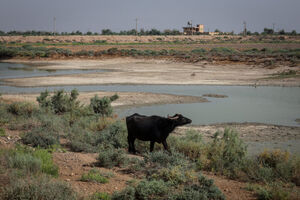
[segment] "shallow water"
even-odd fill
[[[78,70],[74,69],[68,70],[57,70],[39,69],[36,67],[30,65],[15,63],[0,63],[0,79],[11,78],[24,78],[28,77],[49,76],[60,75],[79,74],[92,73],[99,72],[103,72],[108,71],[103,69],[95,70],[84,70],[80,69]]]
[[[300,87],[264,87],[236,86],[218,86],[196,85],[190,85],[186,86],[182,85],[97,85],[75,86],[34,87],[14,87],[5,85],[0,83],[0,93],[38,93],[47,89],[51,91],[62,89],[69,91],[76,88],[80,91],[118,91],[163,93],[181,95],[201,96],[209,93],[227,95],[228,98],[206,98],[211,102],[205,103],[175,104],[144,106],[128,109],[117,109],[119,116],[123,117],[134,113],[138,113],[146,115],[158,115],[165,116],[168,114],[180,113],[192,119],[194,125],[199,125],[216,123],[235,122],[255,122],[271,124],[294,126],[300,126],[295,120],[300,118]],[[25,68],[23,64],[0,63],[0,79],[11,77],[28,77],[46,75],[54,75],[50,72],[37,70],[30,71],[22,70],[14,70],[8,69],[9,67],[20,68]],[[92,73],[98,70],[57,70],[55,75],[78,73]],[[5,65],[7,69],[1,70]],[[9,73],[6,71],[13,71]]]

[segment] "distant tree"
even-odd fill
[[[92,35],[92,33],[93,32],[89,31],[85,34],[88,35]]]
[[[161,32],[158,30],[154,28],[153,27],[150,31],[146,31],[148,32],[147,35],[161,35]]]
[[[215,29],[214,33],[215,32],[220,32],[218,33],[222,32],[218,29]]]
[[[142,29],[144,28],[140,29],[139,35],[145,35],[146,33],[144,29]]]
[[[82,35],[82,31],[81,33],[78,29],[75,33],[75,35]]]
[[[109,29],[103,29],[101,33],[101,35],[113,35],[113,32]]]
[[[291,35],[297,35],[297,34],[296,30],[292,30]]]
[[[273,34],[274,33],[273,29],[265,28],[264,29],[264,30],[262,34]]]
[[[251,31],[248,30],[246,33],[246,35],[252,35]]]

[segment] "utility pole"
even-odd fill
[[[275,25],[277,24],[274,23],[272,24],[273,34],[275,34]]]
[[[247,34],[246,21],[244,21],[243,24],[244,24],[244,28],[243,35],[246,36]]]
[[[193,36],[193,28],[192,19],[191,21],[191,30]]]
[[[53,35],[55,35],[56,31],[56,17],[54,17],[53,20]]]
[[[138,28],[138,18],[135,19],[136,23],[136,31],[135,35],[137,36],[138,31],[137,26]]]

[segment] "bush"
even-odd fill
[[[0,137],[2,137],[6,136],[6,133],[4,128],[0,127]]]
[[[171,195],[170,199],[179,200],[185,199],[189,200],[198,199],[202,199],[221,200],[225,200],[225,198],[221,191],[215,186],[213,180],[205,178],[204,176],[200,175],[199,174],[198,181],[198,182],[193,184],[184,186],[184,187],[182,192],[176,193]]]
[[[27,171],[25,172],[35,173],[39,172],[41,169],[42,161],[31,154],[27,153],[23,153],[15,152],[7,158],[8,160],[8,167],[13,168],[21,169]]]
[[[40,96],[36,98],[38,102],[40,107],[50,110],[52,110],[57,114],[62,114],[62,113],[74,111],[80,107],[79,102],[78,100],[77,102],[77,98],[79,94],[77,90],[73,89],[70,94],[64,93],[64,90],[61,90],[55,91],[52,97],[50,97],[49,92],[46,90],[45,92],[41,92]]]
[[[104,192],[98,192],[94,194],[93,194],[91,198],[91,200],[111,200],[111,196],[108,194]]]
[[[242,140],[238,137],[237,133],[229,129],[225,129],[223,137],[219,139],[218,137],[220,133],[217,132],[214,137],[214,141],[207,147],[206,154],[199,158],[198,164],[199,168],[203,168],[208,170],[213,171],[219,172],[225,175],[232,177],[236,176],[236,171],[240,170],[245,161],[246,151],[246,147]]]
[[[83,174],[80,180],[86,182],[91,182],[104,183],[108,183],[108,179],[100,174],[98,170],[93,169],[91,170],[86,174]]]
[[[185,136],[179,137],[171,137],[169,138],[170,146],[174,147],[176,150],[177,151],[183,154],[192,160],[196,160],[201,156],[204,151],[205,146],[203,142],[202,137],[199,132],[192,130],[190,130],[186,132]]]
[[[62,182],[51,180],[49,178],[45,177],[40,177],[42,178],[33,179],[19,180],[12,183],[3,190],[0,198],[4,200],[20,199],[37,200],[37,199],[50,200],[74,200],[76,199],[76,195],[74,191],[72,190],[70,186]]]
[[[101,149],[98,158],[97,158],[99,166],[109,168],[116,166],[120,166],[124,164],[125,162],[125,155],[123,150],[119,149],[115,149],[111,147],[104,147],[102,148]]]
[[[164,199],[164,196],[167,195],[169,189],[167,183],[161,180],[149,180],[151,181],[145,180],[143,180],[139,182],[135,189],[135,195],[136,199]]]
[[[99,114],[101,116],[111,116],[113,111],[112,107],[111,106],[111,102],[116,100],[117,98],[118,100],[118,95],[116,94],[110,97],[106,97],[100,98],[96,95],[92,98],[91,97],[90,103],[90,107],[93,109],[94,113]]]
[[[115,148],[123,148],[127,147],[127,132],[125,123],[121,121],[116,121],[103,130],[99,135],[99,139],[97,141],[98,144],[100,144],[104,143],[109,144]]]
[[[52,159],[52,155],[47,151],[49,150],[38,149],[34,151],[31,150],[23,147],[17,147],[17,149],[6,152],[5,157],[6,157],[7,165],[8,167],[13,168],[24,170],[31,173],[36,173],[40,172],[51,175],[51,176],[56,177],[58,176],[58,168],[54,163]]]
[[[57,133],[53,132],[49,132],[46,130],[37,128],[33,130],[24,134],[21,138],[23,143],[28,145],[29,144],[33,146],[33,147],[37,147],[48,148],[52,146],[53,145],[59,144],[59,136]]]
[[[39,149],[35,151],[34,150],[33,155],[36,159],[37,158],[42,161],[41,170],[42,172],[50,175],[54,177],[58,177],[58,166],[55,165],[53,161],[51,153],[48,152],[48,150],[40,149]]]
[[[145,163],[147,163],[151,165],[154,165],[158,167],[179,166],[183,166],[184,167],[189,165],[187,164],[189,164],[184,155],[175,151],[171,154],[167,152],[163,151],[156,151],[150,153],[144,154],[144,159]]]
[[[35,105],[31,103],[27,102],[14,102],[8,106],[8,110],[7,111],[15,115],[20,116],[30,117],[34,114],[33,113],[37,111],[37,109]]]

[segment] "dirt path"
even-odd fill
[[[108,69],[111,71],[98,73],[80,74],[39,77],[6,79],[2,80],[7,84],[13,86],[31,87],[42,86],[73,85],[86,85],[109,84],[181,84],[186,85],[190,84],[207,85],[253,85],[257,86],[262,85],[293,86],[300,86],[300,77],[298,76],[292,78],[280,79],[267,79],[271,74],[280,73],[290,69],[300,71],[300,67],[292,67],[283,66],[271,69],[259,66],[240,64],[209,64],[206,62],[201,62],[193,64],[183,63],[179,63],[163,60],[153,60],[126,58],[114,58],[116,59],[93,60],[66,60],[34,61],[35,64],[39,63],[44,66],[37,67],[43,69],[55,70],[60,69]],[[23,62],[19,60],[9,60],[6,62]],[[24,61],[29,63],[32,61]],[[50,64],[47,66],[43,65]]]

